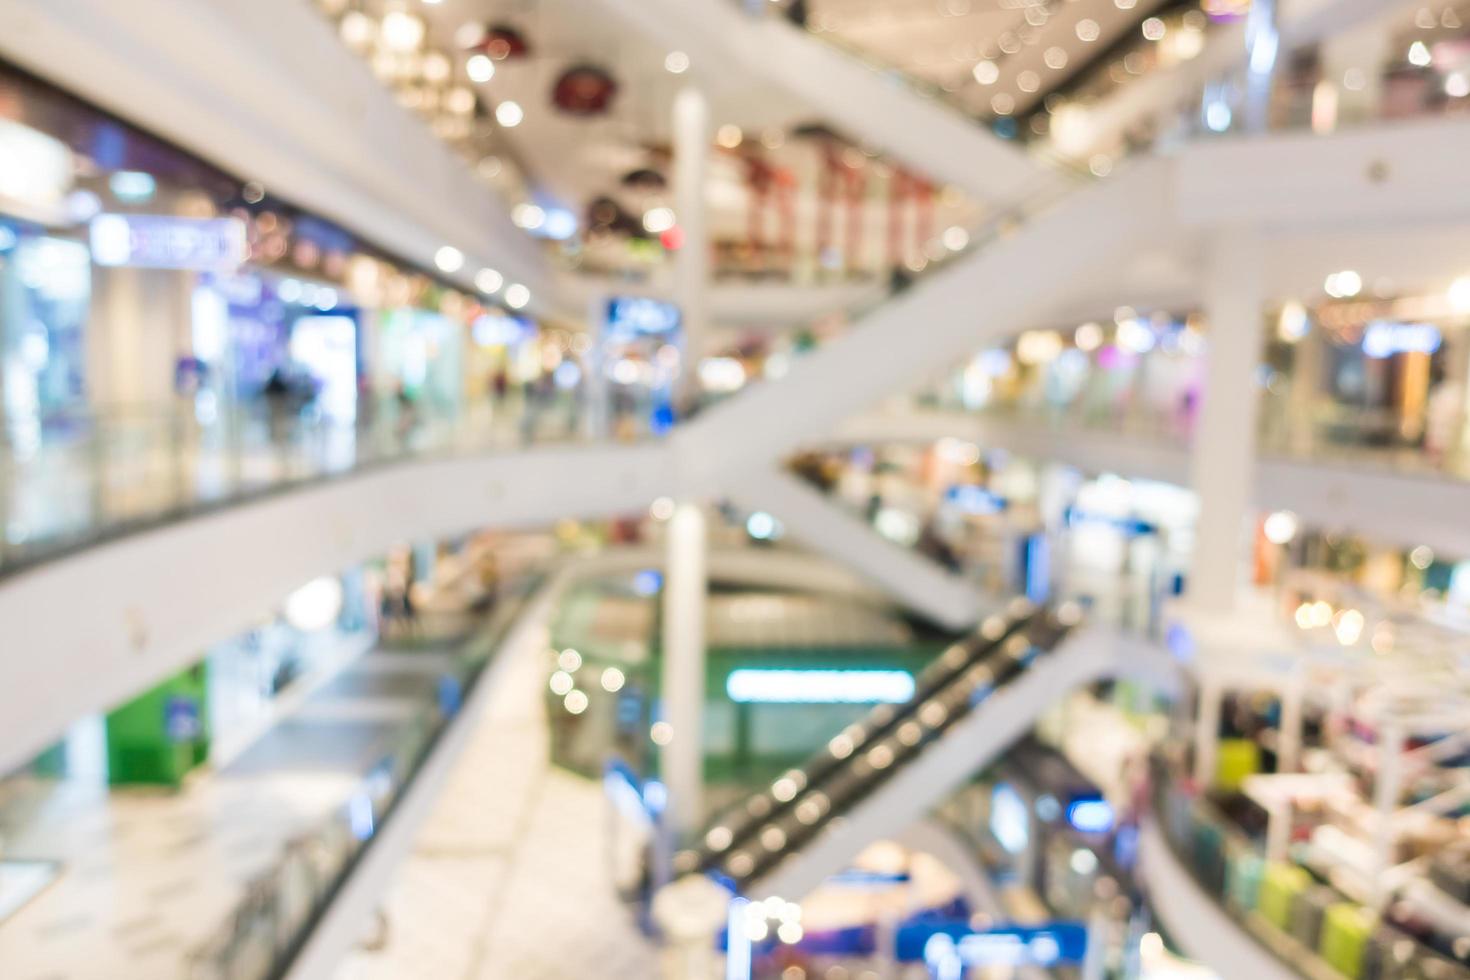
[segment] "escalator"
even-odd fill
[[[778,17],[746,14],[736,0],[602,0],[605,5],[641,33],[672,49],[682,50],[706,70],[705,81],[721,97],[733,97],[718,88],[737,78],[743,87],[757,81],[775,93],[792,97],[840,130],[938,182],[952,185],[994,209],[1066,182],[1062,174],[991,131],[987,126],[931,94],[926,94],[898,72],[879,70]]]
[[[1039,608],[1017,599],[1002,613],[988,617],[974,634],[952,645],[916,678],[913,698],[903,704],[881,706],[831,739],[821,751],[715,821],[695,846],[675,856],[675,872],[682,875],[703,873],[723,878],[744,895],[802,897],[843,867],[869,842],[898,833],[1026,734],[1044,710],[1064,693],[1119,673],[1118,645],[1105,633],[1077,630],[1082,610],[1074,604]]]
[[[727,497],[742,509],[767,511],[780,521],[787,535],[812,551],[835,559],[881,589],[905,607],[952,631],[971,629],[986,610],[987,599],[976,584],[948,570],[918,550],[901,545],[880,535],[873,527],[791,473],[774,470],[758,470],[728,485]]]
[[[969,251],[859,318],[846,333],[794,361],[781,381],[759,384],[707,409],[674,432],[682,479],[691,493],[721,493],[730,480],[833,433],[845,421],[896,392],[915,389],[962,358],[1060,314],[1073,297],[1094,288],[1099,278],[1118,274],[1120,257],[1141,252],[1149,241],[1158,239],[1169,225],[1171,176],[1167,160],[1144,160],[1104,181],[1065,195],[1059,203],[993,226]]]

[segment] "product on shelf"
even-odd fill
[[[1377,924],[1377,916],[1367,909],[1354,903],[1337,901],[1328,908],[1324,917],[1318,949],[1324,961],[1348,978],[1363,976],[1366,949]]]
[[[1303,869],[1298,866],[1276,861],[1271,861],[1266,864],[1259,893],[1258,910],[1267,921],[1284,931],[1290,930],[1292,905],[1297,895],[1311,886],[1311,876]]]

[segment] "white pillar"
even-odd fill
[[[609,435],[610,403],[606,359],[606,325],[609,297],[600,291],[594,293],[587,313],[587,332],[589,345],[582,361],[583,376],[582,385],[583,402],[582,408],[583,436],[591,440],[604,439]]]
[[[676,94],[673,109],[673,139],[674,153],[673,186],[674,210],[684,240],[675,257],[674,298],[682,313],[684,344],[679,381],[676,391],[676,405],[686,408],[689,397],[696,393],[697,365],[709,335],[710,242],[705,195],[711,139],[707,101],[701,90],[687,85]]]
[[[698,832],[703,821],[703,711],[705,695],[705,617],[707,594],[707,531],[704,513],[698,503],[679,503],[668,525],[666,576],[663,589],[662,703],[664,720],[672,727],[672,739],[662,750],[662,771],[669,794],[669,824],[676,835],[684,836]]]
[[[1384,91],[1384,69],[1390,59],[1389,48],[1392,32],[1388,23],[1372,21],[1324,39],[1321,53],[1323,82],[1331,85],[1336,94],[1335,126],[1364,122],[1377,118]]]
[[[1326,363],[1326,341],[1320,326],[1313,326],[1306,335],[1295,342],[1293,354],[1292,373],[1285,412],[1286,417],[1277,421],[1283,436],[1277,443],[1297,455],[1310,455],[1316,444],[1317,403],[1321,400],[1322,380]]]
[[[86,331],[86,385],[92,410],[104,414],[129,410],[134,413],[165,412],[172,406],[177,359],[192,350],[191,326],[192,322],[191,296],[194,278],[191,274],[165,270],[95,267],[92,282],[92,303]]]
[[[1219,681],[1208,673],[1200,679],[1194,736],[1194,780],[1201,792],[1207,791],[1215,780],[1222,703],[1224,691]]]
[[[1276,0],[1253,0],[1246,22],[1246,52],[1247,60],[1244,126],[1246,131],[1252,133],[1264,132],[1268,127],[1271,96],[1280,43]]]
[[[1297,675],[1281,691],[1281,717],[1277,753],[1277,771],[1283,773],[1300,771],[1304,728],[1304,716],[1305,680]]]
[[[1382,908],[1390,893],[1384,882],[1385,873],[1393,866],[1394,834],[1393,819],[1397,812],[1404,781],[1404,753],[1406,745],[1406,734],[1402,724],[1393,719],[1385,719],[1379,726],[1379,759],[1374,785],[1375,833],[1374,837],[1372,878],[1375,902]]]
[[[1200,503],[1188,595],[1190,605],[1204,613],[1227,613],[1232,610],[1239,576],[1243,524],[1251,508],[1260,395],[1256,379],[1263,339],[1264,297],[1263,268],[1259,236],[1242,230],[1224,230],[1213,244],[1205,296],[1205,311],[1209,325],[1209,343],[1206,357],[1203,402],[1191,454],[1191,481]]]

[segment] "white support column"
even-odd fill
[[[1283,773],[1298,772],[1301,767],[1301,753],[1303,741],[1304,717],[1305,679],[1297,674],[1281,691],[1281,716],[1277,752],[1277,771]]]
[[[1239,228],[1223,231],[1213,244],[1205,296],[1205,308],[1209,329],[1203,402],[1191,454],[1191,481],[1200,503],[1188,596],[1189,604],[1200,612],[1224,614],[1233,610],[1240,570],[1242,526],[1250,510],[1260,396],[1256,379],[1263,339],[1264,299],[1263,269],[1259,236]]]
[[[1246,22],[1246,47],[1247,63],[1244,125],[1247,133],[1262,133],[1268,128],[1271,94],[1279,51],[1278,13],[1276,0],[1253,0]]]
[[[1375,891],[1374,900],[1381,908],[1390,894],[1385,881],[1385,874],[1393,865],[1393,853],[1395,838],[1393,819],[1397,812],[1404,782],[1404,753],[1406,745],[1406,732],[1397,720],[1386,719],[1379,726],[1378,764],[1374,782],[1375,833],[1374,837],[1372,879]]]
[[[1194,781],[1202,792],[1206,790],[1214,783],[1219,740],[1219,731],[1224,690],[1217,678],[1206,673],[1201,677],[1198,695],[1199,700],[1194,733]]]
[[[584,437],[592,440],[605,439],[609,434],[611,414],[606,365],[606,322],[609,297],[598,290],[590,301],[587,315],[588,349],[583,359],[582,406],[582,428]]]
[[[684,343],[680,374],[675,399],[676,406],[687,410],[689,398],[696,393],[697,365],[709,335],[710,244],[705,196],[711,139],[707,99],[701,90],[691,85],[683,88],[676,95],[673,108],[673,141],[674,151],[673,184],[674,210],[683,241],[675,256],[674,298],[682,313]]]
[[[1295,342],[1293,354],[1292,373],[1287,402],[1286,418],[1278,420],[1283,430],[1279,444],[1300,455],[1309,455],[1314,448],[1317,438],[1315,422],[1318,414],[1316,408],[1321,396],[1322,380],[1326,363],[1326,341],[1320,326],[1314,326],[1307,334]]]
[[[1384,68],[1390,59],[1389,49],[1392,33],[1390,23],[1380,20],[1361,25],[1327,38],[1322,42],[1322,82],[1332,86],[1336,99],[1334,127],[1359,123],[1377,118],[1384,91]]]
[[[703,710],[705,695],[705,617],[707,593],[707,533],[705,516],[699,504],[687,501],[678,505],[668,525],[667,561],[663,595],[663,640],[662,687],[663,719],[672,727],[672,739],[662,750],[662,771],[669,794],[669,815],[673,832],[681,837],[698,832],[703,821]]]

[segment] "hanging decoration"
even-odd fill
[[[910,175],[910,187],[915,209],[913,248],[916,255],[924,256],[934,233],[935,189],[931,182],[921,177]]]
[[[914,184],[914,179],[905,170],[894,168],[888,183],[887,263],[892,268],[898,268],[904,264],[903,225],[904,208]]]
[[[571,115],[588,117],[606,114],[618,89],[617,83],[605,69],[591,64],[577,64],[563,71],[553,87],[552,102],[558,109]]]
[[[857,271],[861,258],[861,245],[864,225],[863,216],[867,177],[863,159],[853,162],[846,161],[847,154],[843,154],[842,170],[847,208],[845,228],[846,244],[844,257],[845,265],[849,273]]]
[[[665,190],[668,184],[667,180],[663,174],[657,170],[645,166],[628,172],[621,178],[620,183],[625,187],[636,191],[653,193]]]
[[[522,33],[514,27],[503,23],[488,26],[483,39],[474,47],[497,61],[524,58],[530,54],[530,45]]]
[[[622,207],[611,197],[604,196],[594,199],[588,206],[586,223],[589,233],[602,233],[628,236],[634,238],[648,237],[640,220]]]

